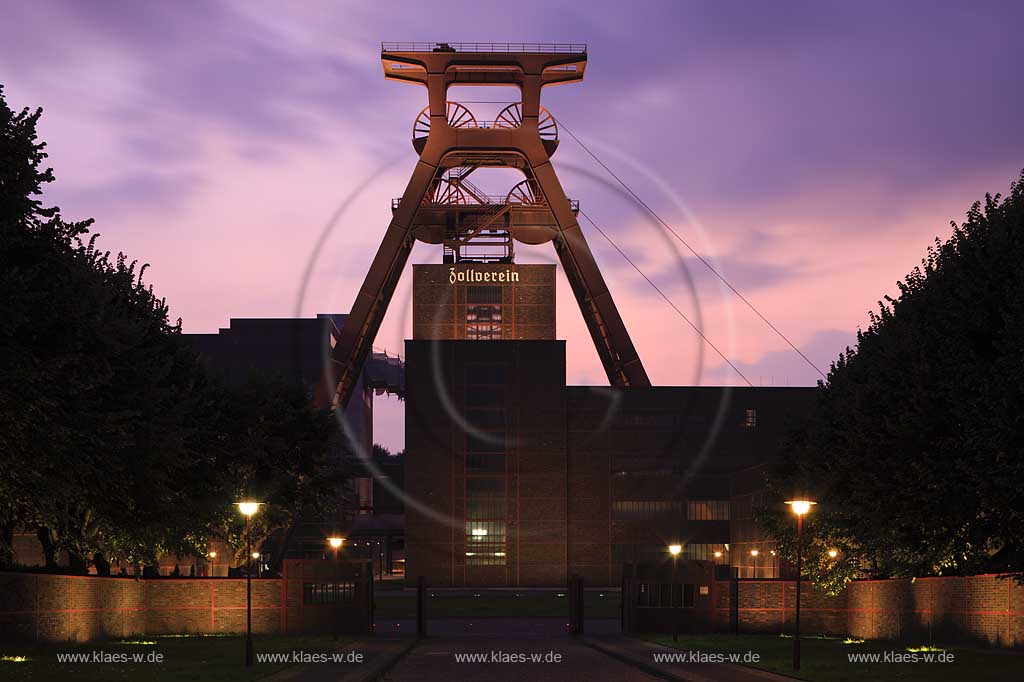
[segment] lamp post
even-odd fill
[[[251,547],[251,518],[258,510],[261,503],[249,501],[237,503],[238,509],[246,517],[246,535],[247,557],[246,583],[247,591],[247,629],[245,647],[245,663],[247,667],[253,665],[253,655],[251,610],[251,572],[253,553]]]
[[[208,554],[210,561],[210,577],[215,577],[215,560],[217,555],[216,551],[211,550]]]
[[[760,552],[756,549],[751,549],[750,553],[753,559],[753,563],[752,578],[756,579],[757,577],[756,573],[757,569],[757,558]]]
[[[800,670],[800,618],[802,559],[802,518],[816,502],[805,500],[792,500],[786,502],[797,516],[797,560],[796,593],[795,628],[793,654],[793,670]]]
[[[337,560],[339,550],[342,546],[345,540],[345,538],[337,536],[333,536],[328,539],[328,543],[333,551],[334,559]]]
[[[678,617],[674,602],[674,593],[676,585],[677,575],[677,560],[682,548],[680,544],[674,544],[669,546],[669,551],[672,557],[672,570],[669,600],[670,614],[672,625],[672,633],[673,641],[678,641]]]
[[[339,551],[344,543],[345,538],[338,536],[332,536],[328,538],[328,543],[333,551],[334,566],[333,571],[335,575],[335,584],[337,584],[337,578],[339,569],[338,564],[338,557]],[[337,587],[335,586],[333,595],[334,603],[334,615],[333,619],[334,623],[334,639],[338,638],[338,601],[339,596],[337,593]]]

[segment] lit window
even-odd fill
[[[730,505],[729,501],[707,501],[705,500],[697,501],[692,500],[687,502],[687,519],[693,521],[726,521],[730,519]]]
[[[680,501],[662,500],[615,500],[613,504],[613,517],[620,519],[638,519],[677,518],[681,511],[681,505]]]
[[[503,319],[502,302],[502,290],[501,286],[495,287],[466,287],[465,326],[465,339],[470,340],[489,340],[502,338],[502,323]]]
[[[745,411],[744,428],[753,428],[757,426],[757,413],[756,409],[746,409]]]

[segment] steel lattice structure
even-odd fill
[[[414,120],[412,143],[420,158],[402,197],[391,202],[393,216],[332,352],[332,381],[336,381],[335,406],[346,404],[416,241],[443,245],[446,258],[512,263],[513,241],[534,245],[552,242],[612,386],[650,386],[649,380],[577,220],[578,205],[568,200],[550,160],[558,145],[557,120],[539,102],[544,86],[581,81],[587,62],[586,45],[453,44],[441,43],[384,43],[381,58],[386,79],[426,86],[429,104]],[[448,87],[456,85],[511,85],[519,87],[522,100],[503,109],[495,121],[479,121],[466,106],[447,100]],[[473,185],[468,176],[480,167],[517,167],[525,177],[503,197],[489,197]],[[487,256],[464,256],[469,245],[491,248]]]

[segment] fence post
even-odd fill
[[[419,575],[417,582],[417,608],[416,615],[417,623],[416,630],[418,638],[423,638],[427,636],[425,612],[425,599],[426,595],[425,580],[425,576]]]
[[[734,577],[730,584],[730,627],[732,634],[739,634],[739,581],[738,577]]]

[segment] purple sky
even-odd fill
[[[146,275],[190,332],[213,331],[233,317],[277,317],[347,311],[389,219],[389,197],[401,195],[416,157],[408,141],[413,118],[426,103],[424,89],[384,81],[379,62],[380,40],[587,42],[590,56],[585,82],[546,91],[544,103],[824,369],[866,321],[868,311],[921,259],[926,247],[986,191],[1003,191],[1024,165],[1024,90],[1021,85],[1023,3],[541,2],[237,3],[6,2],[0,27],[0,76],[12,107],[43,105],[42,130],[58,180],[48,196],[71,218],[94,217],[103,247],[152,263]],[[665,235],[564,135],[554,161],[568,192],[690,316],[698,309],[706,332],[756,385],[810,385],[818,376]],[[654,383],[737,383],[740,379],[709,351],[699,360],[700,340],[588,224],[583,226]],[[558,334],[569,341],[569,383],[603,383],[603,373],[567,285],[560,280]],[[400,350],[409,326],[407,275],[377,341],[377,347]],[[378,440],[395,448],[402,443],[400,409],[379,400]],[[318,250],[316,241],[341,202],[370,178]],[[551,247],[519,249],[523,261],[552,259]],[[455,98],[508,99],[508,94],[460,90]],[[438,262],[436,248],[419,245],[416,262]],[[497,194],[507,177],[481,178]],[[313,265],[300,307],[303,273]],[[486,120],[487,105],[470,105]]]

